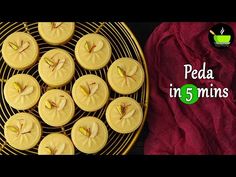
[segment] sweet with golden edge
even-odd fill
[[[72,95],[74,100],[78,107],[85,111],[91,112],[96,111],[102,108],[106,103],[109,97],[109,92],[108,87],[105,81],[101,78],[95,75],[89,74],[83,76],[76,80],[76,81],[73,86],[72,91]]]
[[[20,150],[27,150],[32,148],[37,145],[41,137],[42,133],[42,128],[40,123],[37,118],[32,115],[28,113],[17,113],[9,118],[5,124],[4,129],[4,134],[7,142],[13,147]]]
[[[39,52],[39,48],[37,43],[33,36],[27,33],[23,32],[15,32],[11,34],[4,40],[2,47],[2,54],[3,58],[8,65],[13,68],[19,70],[23,70],[28,68],[35,64],[38,58]]]
[[[39,22],[38,25],[38,30],[40,35],[44,40],[46,42],[51,45],[62,45],[68,42],[73,36],[75,29],[75,23],[73,22]]]
[[[81,152],[89,154],[96,153],[103,149],[107,142],[108,138],[108,131],[104,123],[99,119],[95,117],[87,116],[89,117],[84,117],[79,119],[74,125],[72,128],[71,135],[72,140],[76,148]]]
[[[97,70],[103,68],[109,61],[111,57],[112,51],[110,44],[107,38],[99,34],[87,34],[80,38],[75,47],[75,56],[79,64],[84,68],[90,70]]]
[[[137,61],[131,58],[122,58],[115,60],[109,68],[108,71],[107,75],[109,84],[115,92],[122,94],[131,94],[139,90],[143,84],[144,82],[144,71],[142,65]]]
[[[4,95],[7,102],[10,106],[18,110],[25,110],[30,108],[37,104],[41,94],[41,89],[39,84],[37,80],[33,77],[27,74],[17,74],[8,79],[4,87]]]
[[[108,106],[106,112],[106,119],[110,127],[115,131],[119,133],[130,133],[134,131],[140,126],[143,119],[143,113],[142,109],[140,105],[137,101],[132,98],[128,97],[119,97],[112,101]]]
[[[57,127],[62,126],[66,124],[73,118],[75,110],[74,102],[71,96],[66,92],[62,90],[56,89],[52,89],[43,94],[43,95],[40,99],[38,106],[38,111],[40,116],[44,122],[51,126]]]
[[[39,145],[38,150],[38,154],[41,155],[74,155],[74,146],[72,142],[69,137],[61,133],[52,133],[43,138]]]
[[[47,51],[43,56],[42,56],[39,62],[38,68],[39,74],[42,80],[48,85],[52,87],[59,87],[65,85],[70,82],[74,75],[75,71],[75,66],[74,61],[70,54],[66,51],[62,49],[58,48]]]

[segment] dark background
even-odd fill
[[[150,22],[148,23],[126,23],[131,30],[134,34],[139,42],[143,50],[144,50],[144,47],[148,38],[152,32],[160,23]],[[140,155],[144,154],[143,149],[145,139],[148,133],[148,130],[147,121],[146,121],[144,126],[142,132],[141,132],[139,137],[135,144],[130,151],[129,154],[134,155]]]

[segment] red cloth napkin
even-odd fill
[[[150,80],[150,101],[147,122],[148,120],[149,133],[145,141],[144,150],[144,154],[236,154],[236,41],[234,40],[232,45],[228,48],[220,49],[215,48],[209,43],[208,38],[209,28],[218,23],[200,23],[194,22],[186,23],[163,23],[156,28],[147,41],[144,52],[147,60]],[[177,98],[170,98],[169,94],[170,82],[175,87],[180,87],[184,84],[191,83],[201,88],[209,87],[212,82],[216,88],[229,88],[229,96],[226,98],[200,98],[197,103],[190,105],[185,105]],[[201,70],[204,61],[206,64],[206,69],[212,69],[215,80],[193,80],[191,77],[186,80],[184,78],[184,64],[190,64],[196,69]],[[230,25],[236,36],[236,23],[225,23]]]

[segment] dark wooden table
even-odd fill
[[[159,24],[160,23],[151,22],[153,23],[149,22],[151,23],[126,23],[130,28],[136,37],[140,44],[142,48],[143,49],[148,38],[151,33]],[[129,154],[134,155],[140,155],[144,154],[143,148],[144,146],[144,142],[146,137],[148,133],[148,129],[147,122],[146,122],[140,135],[138,139],[133,147],[130,151]]]

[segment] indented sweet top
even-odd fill
[[[74,147],[72,141],[67,136],[60,133],[52,133],[43,138],[39,145],[38,152],[39,155],[74,155]]]
[[[39,22],[38,25],[38,30],[41,37],[48,43],[52,45],[60,45],[65,43],[69,41],[72,36],[73,36],[75,28],[75,23],[73,22]]]
[[[142,121],[143,117],[143,112],[141,107],[137,101],[129,97],[121,97],[112,101],[108,106],[108,107],[106,111],[106,119],[110,127],[114,130],[120,133],[130,133],[136,130],[140,125]]]
[[[105,145],[107,141],[108,137],[108,131],[104,123],[99,119],[95,117],[85,117],[81,118],[76,122],[72,128],[71,137],[72,135],[72,140],[77,149],[85,153],[95,153],[101,150]]]
[[[18,113],[7,119],[9,120],[5,123],[4,130],[5,137],[8,143],[13,147],[20,150],[26,150],[31,148],[35,146],[41,138],[42,130],[41,126],[38,120],[32,115],[28,113]]]
[[[111,87],[117,92],[121,94],[130,94],[136,92],[142,85],[144,81],[144,71],[140,63],[135,60],[131,58],[121,58],[112,63],[108,70],[108,81]]]
[[[72,78],[74,74],[75,70],[75,66],[74,61],[70,54],[66,51],[62,49],[52,49],[44,54],[40,59],[38,68],[40,77],[41,77],[44,82],[52,87],[58,87],[64,85],[69,82]]]
[[[86,111],[95,111],[101,108],[105,105],[107,101],[109,96],[109,92],[108,87],[104,80],[99,77],[95,75],[89,74],[90,75],[85,75],[76,80],[76,81],[73,86],[72,91],[72,95],[75,102],[80,108]]]
[[[95,70],[99,69],[103,67],[109,62],[111,55],[111,50],[112,50],[109,42],[104,36],[97,34],[86,34],[88,35],[84,35],[77,43],[75,49],[75,55],[78,62],[83,68],[91,70]]]
[[[13,76],[9,79],[7,81],[4,88],[4,95],[6,100],[10,106],[14,108],[19,110],[23,110],[28,109],[32,107],[38,102],[41,92],[41,90],[38,81],[33,77],[29,75],[25,74],[18,74]]]
[[[43,121],[49,125],[57,127],[60,126],[64,125],[70,121],[73,118],[75,110],[74,102],[70,95],[64,91],[62,90],[57,89],[53,89],[46,92],[40,99],[38,107],[39,114]]]
[[[38,57],[39,49],[38,45],[34,37],[27,33],[21,32],[15,32],[10,35],[4,40],[2,48],[2,54],[4,59],[8,65],[15,69],[19,69],[20,70],[28,68],[33,65],[36,61]]]

